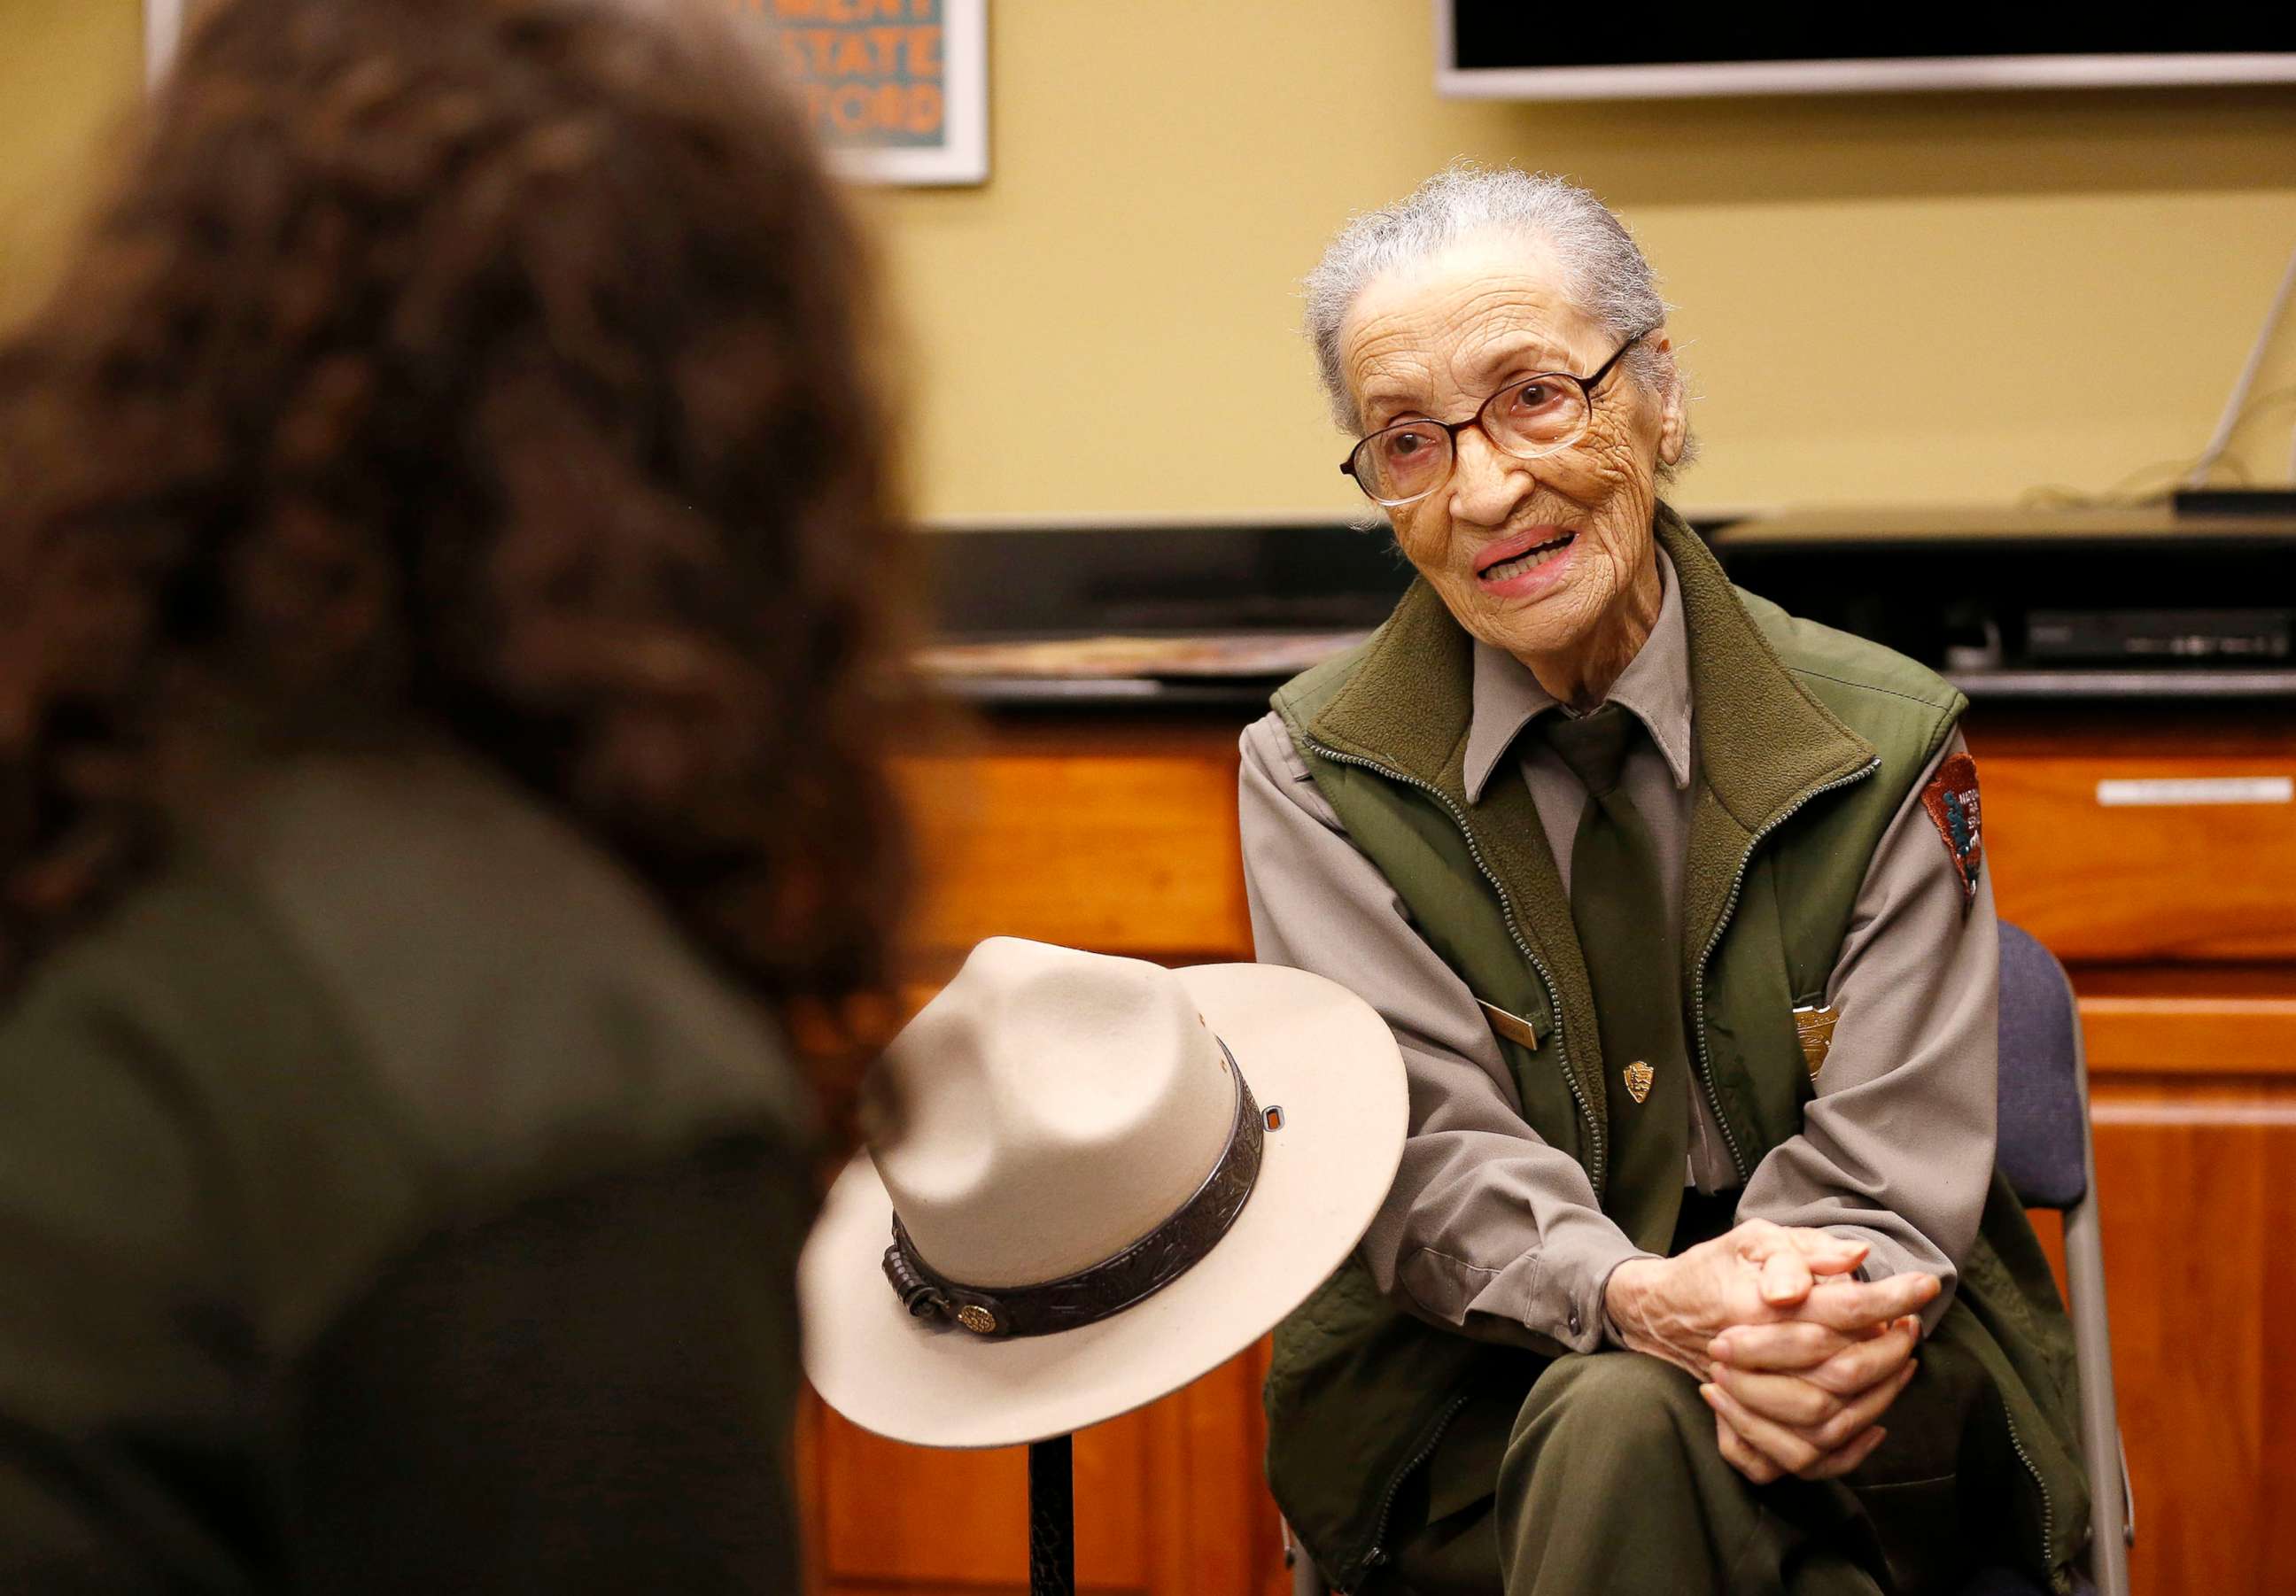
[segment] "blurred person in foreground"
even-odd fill
[[[558,0],[228,0],[209,9],[53,301],[0,351],[0,920],[9,988],[0,1019],[0,1587],[11,1591],[785,1591],[799,1583],[787,1453],[798,1353],[792,1282],[824,1113],[846,1095],[834,1020],[882,977],[901,869],[874,738],[900,544],[865,358],[861,250],[798,120],[717,8]]]

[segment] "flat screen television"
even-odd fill
[[[1523,100],[1694,97],[1938,90],[2296,82],[2296,17],[2280,4],[2208,7],[2173,18],[2140,7],[2116,18],[2101,7],[1979,19],[1966,12],[1926,19],[1916,10],[1886,24],[1810,20],[1789,12],[1733,7],[1726,21],[1701,22],[1677,15],[1631,20],[1604,8],[1578,12],[1513,0],[1435,0],[1439,91],[1451,96]]]

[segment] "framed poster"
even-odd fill
[[[719,0],[736,13],[768,29],[809,121],[842,176],[862,182],[918,186],[977,184],[988,180],[988,0]],[[144,0],[147,82],[156,84],[172,61],[188,0]]]
[[[725,0],[773,30],[776,46],[814,129],[841,174],[856,181],[901,185],[957,185],[984,183],[988,176],[988,0]]]

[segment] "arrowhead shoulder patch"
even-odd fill
[[[1964,912],[1974,900],[1980,881],[1983,857],[1980,799],[1977,770],[1973,758],[1965,752],[1956,754],[1944,762],[1923,792],[1923,804],[1940,835],[1963,889]]]

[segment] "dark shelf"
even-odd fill
[[[2103,667],[2036,668],[1944,673],[1947,679],[1973,700],[2233,700],[2296,698],[2296,668],[2247,668]]]
[[[1933,666],[1989,633],[1995,667],[1946,674],[1974,700],[2000,704],[2156,701],[2166,704],[2296,700],[2296,666],[2035,660],[2023,653],[2026,617],[2039,610],[2296,608],[2296,522],[2276,517],[2182,518],[2155,507],[2131,511],[1840,511],[1699,526],[1735,579],[1795,614],[1866,636]],[[923,538],[936,642],[964,643],[1103,637],[1200,638],[1234,634],[1334,633],[1369,629],[1385,618],[1414,574],[1387,533],[1342,523],[1276,524],[1242,521],[1216,525],[1056,528],[988,527],[936,531]],[[1157,710],[1255,714],[1284,674],[1231,675],[946,675],[939,683],[947,696],[996,711]]]
[[[934,531],[922,536],[933,627],[938,641],[958,642],[1103,635],[1182,635],[1250,631],[1340,631],[1376,626],[1407,587],[1414,574],[1385,529],[1366,530],[1341,523],[1274,525],[1240,521],[1233,524],[1075,528],[986,528]]]

